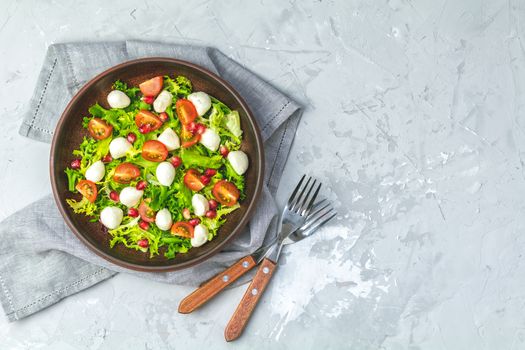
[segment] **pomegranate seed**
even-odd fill
[[[141,247],[142,248],[147,248],[149,245],[149,241],[146,239],[142,239],[138,241],[137,240],[137,245]]]
[[[224,157],[226,157],[228,155],[229,151],[227,147],[223,145],[221,145],[219,150],[221,155]]]
[[[136,185],[136,189],[139,190],[144,190],[147,186],[147,185],[146,181],[143,180],[139,181]]]
[[[196,124],[195,128],[195,132],[198,134],[203,134],[205,132],[206,128],[206,126],[200,123]]]
[[[211,198],[208,202],[209,206],[211,210],[215,210],[218,206],[218,202],[216,200],[212,199]]]
[[[214,176],[217,172],[215,169],[211,169],[209,168],[205,170],[204,175],[208,177],[210,177]]]
[[[170,160],[171,164],[175,167],[179,167],[182,163],[182,159],[178,156],[173,156]]]
[[[138,225],[139,225],[140,228],[144,230],[148,230],[149,228],[149,223],[145,221],[140,221]]]
[[[196,123],[192,122],[190,122],[190,123],[186,125],[186,129],[191,132],[194,133],[196,129]]]
[[[168,121],[169,117],[167,113],[165,112],[163,112],[158,115],[160,116],[158,116],[161,121],[164,122]]]
[[[130,142],[132,144],[136,141],[137,137],[135,133],[129,133],[126,138],[127,138],[128,142]]]
[[[211,180],[210,177],[209,177],[205,175],[201,175],[200,177],[200,181],[205,185],[209,184]]]
[[[152,104],[154,101],[154,96],[145,96],[141,99],[147,104]]]
[[[70,166],[73,169],[80,169],[81,165],[81,160],[79,159],[75,159],[71,161]]]
[[[119,193],[116,191],[111,191],[109,195],[110,199],[116,202],[120,201],[119,200]]]
[[[205,215],[206,215],[207,218],[215,218],[217,216],[217,212],[214,210],[208,210]]]
[[[196,218],[190,220],[187,222],[191,225],[195,227],[196,226],[200,223],[200,219]]]
[[[107,154],[102,158],[102,162],[104,163],[108,163],[112,161],[113,159],[112,157],[109,153]]]
[[[184,208],[182,211],[182,213],[183,217],[187,220],[190,219],[191,215],[189,210],[188,208]]]
[[[152,127],[148,124],[144,124],[139,127],[139,132],[143,134],[149,133],[151,131]]]
[[[133,217],[138,217],[139,215],[139,213],[137,209],[135,208],[129,208],[128,211],[128,216]]]

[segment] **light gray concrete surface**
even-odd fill
[[[523,44],[525,4],[518,1],[471,0],[311,1],[120,1],[1,1],[0,24],[0,106],[2,125],[0,129],[0,219],[50,191],[47,161],[49,146],[20,137],[17,131],[40,68],[47,45],[59,41],[123,39],[164,40],[216,46],[301,101],[307,106],[284,174],[279,199],[282,203],[287,189],[305,171],[326,181],[340,214],[337,220],[313,237],[287,249],[282,264],[241,340],[228,344],[223,341],[223,329],[245,288],[229,290],[194,315],[178,315],[175,307],[190,288],[152,283],[122,274],[13,325],[0,319],[0,349],[233,349],[256,348],[291,349],[525,349],[525,269],[523,255],[525,251],[525,177],[523,160],[525,149],[525,52]]]

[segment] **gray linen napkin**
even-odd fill
[[[21,135],[47,143],[51,141],[57,120],[67,103],[80,87],[95,75],[116,64],[135,58],[158,56],[179,58],[201,65],[218,74],[233,85],[250,106],[256,117],[263,136],[266,156],[265,183],[261,200],[251,221],[242,234],[223,251],[202,264],[179,272],[159,273],[140,273],[124,269],[108,262],[92,253],[73,235],[64,222],[51,195],[36,202],[7,218],[0,227],[0,300],[9,321],[18,320],[57,302],[63,298],[89,287],[112,276],[117,272],[126,272],[157,281],[177,284],[196,285],[212,276],[236,260],[261,246],[269,227],[275,224],[276,207],[274,197],[280,178],[300,117],[301,112],[298,105],[259,77],[214,48],[134,41],[125,42],[53,44],[49,48],[34,93],[20,129]]]

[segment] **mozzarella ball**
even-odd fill
[[[210,109],[211,105],[211,100],[209,96],[209,95],[204,92],[195,92],[189,95],[188,95],[187,99],[192,102],[193,106],[194,105],[199,116],[202,116]]]
[[[111,108],[125,108],[129,106],[131,102],[130,98],[123,92],[118,90],[114,90],[109,93],[107,97],[107,101]]]
[[[156,175],[157,179],[161,185],[166,186],[170,186],[173,182],[175,175],[175,169],[171,163],[167,162],[162,162],[157,166],[156,171]]]
[[[168,150],[169,151],[171,151],[179,148],[180,146],[180,140],[177,134],[176,134],[174,130],[168,127],[158,136],[157,140],[164,144]]]
[[[241,175],[245,173],[248,167],[248,158],[246,154],[242,151],[238,150],[239,151],[233,151],[228,154],[227,158],[235,172],[239,175]]]
[[[201,136],[200,143],[204,145],[207,148],[212,151],[216,151],[219,147],[220,143],[220,137],[215,131],[210,128],[207,128]]]
[[[122,221],[123,217],[123,210],[117,207],[106,207],[101,211],[100,216],[100,220],[103,225],[109,229],[115,229],[119,226]]]
[[[154,101],[153,103],[153,107],[155,111],[155,112],[160,113],[165,112],[167,108],[171,105],[173,97],[171,93],[165,90],[164,89],[157,97]]]
[[[132,207],[137,205],[140,201],[143,195],[143,191],[130,186],[125,188],[121,191],[119,196],[120,200],[121,203],[128,207]]]
[[[194,214],[198,216],[204,216],[209,209],[209,204],[207,199],[202,195],[198,193],[193,195],[192,200],[192,205],[194,210]]]
[[[117,159],[122,157],[126,155],[126,153],[132,146],[130,142],[126,139],[123,137],[119,137],[112,140],[109,146],[110,153],[113,159]]]
[[[209,234],[207,227],[201,224],[198,225],[194,227],[194,235],[192,239],[191,237],[191,243],[193,247],[197,247],[201,246],[207,242],[208,238],[208,232]]]
[[[85,173],[85,176],[87,180],[91,181],[96,183],[102,180],[105,174],[105,166],[103,162],[99,160],[91,165],[92,166],[88,167]]]
[[[172,218],[170,213],[168,209],[165,208],[158,211],[155,218],[155,222],[158,228],[165,231],[170,229],[172,225]]]

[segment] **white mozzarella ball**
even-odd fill
[[[191,243],[193,247],[197,247],[201,246],[207,242],[208,238],[208,232],[209,234],[207,227],[201,224],[198,225],[194,227],[194,235],[192,239],[191,237]]]
[[[129,106],[131,102],[130,98],[123,92],[118,90],[114,90],[109,93],[107,97],[107,101],[111,108],[125,108]]]
[[[175,175],[175,169],[171,163],[167,162],[162,162],[157,166],[156,171],[156,175],[157,179],[161,185],[166,186],[170,186],[173,182]]]
[[[168,150],[169,151],[171,151],[179,148],[180,146],[180,140],[178,136],[173,129],[172,129],[168,127],[160,134],[157,140],[164,144]]]
[[[220,143],[220,137],[215,131],[210,128],[207,128],[201,136],[200,143],[204,145],[207,148],[212,151],[216,151],[219,147]]]
[[[137,205],[140,201],[143,195],[143,191],[130,186],[125,188],[121,191],[119,196],[120,200],[121,203],[128,207],[132,207]]]
[[[103,162],[99,160],[91,165],[92,166],[88,167],[85,173],[85,176],[87,180],[91,181],[96,183],[102,180],[105,174],[105,166]]]
[[[171,93],[165,90],[164,89],[157,97],[154,101],[153,103],[153,107],[155,111],[155,112],[160,113],[165,112],[167,108],[171,105],[173,97]]]
[[[171,228],[173,221],[172,223],[172,218],[170,213],[168,209],[165,208],[158,211],[155,218],[155,222],[158,228],[162,230],[168,230]]]
[[[227,158],[235,172],[239,175],[241,175],[245,173],[248,167],[248,158],[246,154],[242,151],[238,150],[239,151],[233,151],[228,154]]]
[[[193,195],[192,200],[192,205],[194,210],[194,214],[198,216],[204,216],[209,209],[209,204],[207,199],[202,195],[198,193]]]
[[[122,221],[123,217],[123,210],[117,207],[106,207],[101,211],[100,216],[100,220],[103,225],[109,229],[115,229],[119,226]]]
[[[195,92],[189,95],[188,95],[187,99],[192,102],[193,106],[194,105],[199,116],[203,116],[211,107],[211,100],[209,96],[209,95],[204,92]]]
[[[126,155],[126,153],[132,146],[130,142],[126,139],[123,137],[119,137],[112,140],[109,146],[110,153],[113,159],[117,159],[122,157]]]

